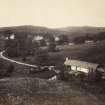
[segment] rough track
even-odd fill
[[[30,67],[36,67],[34,68],[38,67],[36,65],[32,65],[30,64],[24,63],[10,59],[4,56],[3,54],[5,51],[6,50],[0,52],[0,58],[1,58],[10,62],[11,62],[22,65]]]

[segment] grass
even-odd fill
[[[25,77],[29,76],[27,77],[41,78],[46,79],[50,78],[56,74],[54,71],[44,70],[45,71],[41,71],[37,72],[39,71],[35,72],[30,72],[33,70],[31,69],[35,70],[36,69],[32,68],[25,66],[14,63],[11,63],[14,65],[14,69],[11,75],[9,76],[14,77]],[[5,72],[6,72],[6,71],[8,67],[8,65],[12,64],[8,61],[1,59],[0,60],[3,64],[3,70],[1,68],[0,70]]]
[[[84,91],[79,89],[80,88],[75,88],[75,86],[71,83],[67,84],[63,82],[57,81],[50,82],[42,79],[28,78],[8,78],[10,79],[6,79],[2,82],[1,80],[0,83],[0,94],[2,90],[3,96],[1,93],[0,98],[0,105],[102,105],[99,99],[93,95]]]
[[[72,59],[77,59],[90,62],[99,63],[104,63],[105,61],[105,41],[101,41],[103,42],[95,43],[91,43],[78,45],[74,45],[70,46],[70,45],[59,46],[57,47],[61,49],[61,51],[59,52],[51,53],[51,55],[56,57],[62,59],[62,63],[64,61],[66,57],[68,57]]]

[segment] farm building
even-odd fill
[[[67,58],[66,59],[64,63],[64,65],[68,67],[69,72],[74,71],[75,72],[79,71],[84,73],[87,74],[95,74],[96,76],[97,73],[103,75],[104,75],[105,71],[103,66],[100,65],[95,63],[91,63],[83,61],[76,60]]]

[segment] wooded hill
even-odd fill
[[[105,27],[91,27],[87,26],[81,27],[69,27],[59,28],[53,29],[55,28],[50,28],[38,26],[24,25],[25,26],[20,26],[6,27],[1,27],[0,30],[0,34],[4,34],[7,30],[9,30],[15,33],[19,33],[34,34],[38,34],[45,35],[47,33],[52,34],[56,36],[63,35],[61,34],[69,36],[70,40],[72,38],[74,38],[78,36],[83,36],[88,35],[86,34],[93,35],[101,32],[105,32]]]

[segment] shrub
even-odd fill
[[[7,68],[6,75],[9,76],[11,75],[14,70],[15,69],[13,64],[9,64]]]

